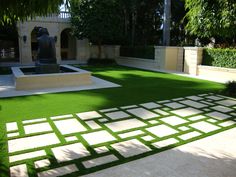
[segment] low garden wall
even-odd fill
[[[217,79],[222,80],[226,80],[231,81],[235,80],[236,82],[236,69],[224,68],[220,67],[206,66],[202,65],[198,65],[197,68],[197,75],[203,77],[210,77],[214,78],[217,77]]]

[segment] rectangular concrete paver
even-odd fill
[[[79,170],[78,169],[76,166],[77,165],[71,164],[73,165],[69,165],[53,169],[46,171],[40,172],[38,173],[38,177],[56,177],[65,175],[70,174]]]
[[[173,109],[176,109],[186,107],[185,105],[179,103],[174,102],[170,103],[164,105]]]
[[[84,134],[82,136],[90,145],[94,145],[103,143],[113,141],[117,139],[114,137],[108,132],[104,130],[103,130],[101,131],[100,131]]]
[[[11,156],[9,157],[9,161],[10,163],[22,160],[31,159],[37,157],[46,156],[46,152],[43,150],[38,150],[40,151],[36,151],[22,154]]]
[[[50,134],[46,134],[34,136],[22,138],[10,140],[8,142],[8,150],[11,154],[11,152],[16,152],[20,151],[25,150],[36,148],[43,147],[56,144],[59,144],[60,142],[55,133],[48,133]]]
[[[148,109],[152,109],[161,107],[162,106],[153,102],[150,102],[141,104],[140,105]]]
[[[213,109],[217,111],[219,111],[225,113],[233,111],[233,109],[223,106],[215,106],[210,108]]]
[[[71,114],[69,114],[67,115],[54,116],[50,118],[53,120],[64,119],[70,118],[73,118],[73,115]]]
[[[178,131],[168,126],[164,125],[157,125],[159,126],[149,127],[151,128],[146,128],[146,130],[155,135],[159,137],[163,137],[171,135],[178,133]]]
[[[43,160],[36,161],[34,162],[35,168],[41,168],[49,166],[51,164],[49,160],[48,159],[45,159]]]
[[[113,149],[114,148],[117,151],[124,157],[129,157],[141,154],[146,152],[151,151],[151,149],[139,141],[135,139],[131,139],[133,140],[129,140],[127,141],[121,142],[114,144],[111,145]]]
[[[193,132],[192,132],[179,136],[178,137],[183,140],[187,140],[201,135],[201,133],[195,131]]]
[[[94,119],[94,118],[98,118],[102,117],[98,112],[94,111],[89,111],[91,112],[77,113],[76,115],[83,120]]]
[[[189,122],[188,121],[179,117],[175,116],[171,116],[169,117],[168,117],[160,119],[162,121],[173,126],[179,125],[182,124]]]
[[[102,146],[102,147],[95,148],[94,150],[99,154],[104,153],[109,151],[109,150],[106,146]]]
[[[180,103],[190,106],[196,108],[202,108],[207,107],[207,105],[194,101],[190,100],[186,100],[184,101],[180,101]]]
[[[125,130],[134,129],[132,128],[137,128],[142,127],[147,125],[143,122],[137,119],[128,119],[130,120],[125,120],[109,123],[105,124],[105,126],[112,130],[112,131],[117,132]]]
[[[90,168],[105,164],[119,160],[118,159],[116,156],[112,155],[108,155],[106,156],[105,156],[94,159],[82,162],[85,167],[86,168]]]
[[[88,121],[86,121],[86,124],[92,129],[98,129],[102,127],[94,121],[92,120]]]
[[[41,133],[42,132],[52,131],[52,129],[49,123],[45,122],[46,123],[41,123],[29,125],[25,125],[24,128],[25,134]]]
[[[218,120],[224,120],[230,118],[231,116],[227,114],[225,114],[218,112],[214,111],[216,112],[213,112],[206,114],[208,116],[214,118]]]
[[[35,119],[22,121],[23,124],[33,123],[44,122],[42,121],[47,121],[47,119],[45,118],[37,118],[39,119]]]
[[[170,139],[159,141],[151,144],[154,146],[158,148],[161,148],[171,145],[178,143],[179,141],[173,138],[168,138]]]
[[[105,113],[106,112],[117,111],[119,109],[115,108],[110,108],[108,109],[104,109],[100,110],[100,112]]]
[[[58,129],[61,133],[63,135],[74,133],[86,131],[87,129],[76,119],[68,119],[66,120],[54,121],[54,123]]]
[[[236,100],[231,100],[227,99],[227,100],[218,101],[217,103],[224,106],[232,106],[236,105]]]
[[[152,118],[159,117],[159,115],[149,111],[143,108],[137,108],[133,109],[130,109],[126,111],[140,118],[144,119],[148,119]]]
[[[82,143],[76,143],[74,144],[66,145],[53,148],[52,147],[52,151],[54,155],[58,162],[59,163],[68,161],[76,159],[90,155],[90,152],[86,149]]]
[[[119,119],[130,117],[130,115],[122,111],[118,111],[116,112],[106,113],[105,115],[110,118],[114,120]]]
[[[136,130],[136,131],[129,132],[127,133],[119,134],[120,137],[123,138],[131,137],[139,135],[144,134],[144,132],[140,130]]]
[[[28,172],[26,164],[20,164],[22,165],[18,165],[16,166],[10,167],[10,176],[13,177],[28,177]]]
[[[198,122],[193,124],[188,125],[190,126],[205,133],[206,133],[217,130],[221,127],[219,127],[214,125],[210,123],[204,122],[206,121],[200,121],[202,122]]]
[[[191,108],[182,108],[184,109],[180,109],[172,111],[171,112],[171,113],[181,116],[181,117],[185,117],[194,115],[202,113],[203,112],[197,109]]]

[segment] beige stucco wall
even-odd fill
[[[183,68],[183,48],[181,47],[171,47],[159,46],[155,46],[155,59],[158,64],[159,68],[159,69],[173,71],[179,71],[181,72]]]

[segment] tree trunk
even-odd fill
[[[163,45],[165,46],[169,46],[170,44],[170,29],[171,13],[171,0],[164,0],[164,16],[163,31]]]

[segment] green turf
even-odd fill
[[[2,139],[0,146],[0,152],[7,152],[6,148],[5,123],[7,122],[38,118],[88,111],[103,109],[147,102],[181,97],[190,95],[194,95],[202,93],[217,92],[221,91],[225,85],[217,83],[179,76],[171,74],[153,72],[131,68],[118,66],[113,66],[111,67],[84,67],[84,68],[93,72],[93,75],[121,85],[121,87],[117,88],[102,89],[94,90],[73,92],[27,96],[0,99],[0,116],[1,120],[0,127],[0,139]],[[0,170],[4,171],[9,168],[5,167],[8,165],[6,157],[4,157],[5,153],[1,153],[0,159],[4,159],[3,163],[0,162]]]
[[[217,92],[224,88],[222,84],[174,75],[173,74],[159,73],[118,66],[114,66],[112,67],[86,67],[86,69],[92,71],[93,75],[121,85],[123,87],[84,91],[61,93],[17,97],[11,98],[0,99],[0,111],[1,123],[17,120],[30,119],[48,116],[58,115],[70,113],[108,108],[115,106],[121,106],[151,101],[168,99],[202,93]]]

